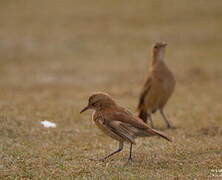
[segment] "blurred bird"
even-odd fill
[[[104,160],[113,155],[119,152],[123,149],[124,142],[130,143],[130,152],[128,160],[131,160],[132,154],[132,145],[135,144],[135,139],[138,137],[143,137],[156,135],[161,137],[171,142],[171,139],[162,133],[149,127],[149,126],[140,119],[127,110],[116,103],[108,94],[104,93],[95,93],[89,97],[88,104],[80,113],[81,113],[89,109],[93,109],[94,111],[92,118],[95,123],[98,127],[100,129],[107,135],[115,140],[119,141],[119,148],[115,151],[100,160]]]
[[[153,123],[152,121],[151,114],[156,112],[158,109],[168,128],[171,128],[172,126],[165,115],[164,110],[164,108],[166,104],[171,96],[174,90],[175,86],[175,80],[174,76],[170,70],[168,68],[164,61],[165,49],[167,45],[167,43],[162,42],[158,42],[154,44],[153,49],[153,58],[150,70],[146,79],[144,86],[140,95],[138,106],[139,113],[139,117],[145,122],[150,121],[151,125],[151,127],[153,127]]]

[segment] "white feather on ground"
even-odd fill
[[[46,128],[55,128],[56,126],[56,124],[52,122],[45,120],[40,122],[42,123],[41,124]]]

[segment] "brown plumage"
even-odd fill
[[[172,73],[167,66],[164,61],[165,48],[167,44],[165,43],[159,42],[154,44],[153,51],[153,58],[150,70],[147,78],[141,93],[140,95],[138,107],[139,113],[139,117],[145,122],[147,122],[147,118],[150,122],[152,127],[153,127],[153,123],[152,121],[151,114],[157,112],[155,111],[159,110],[163,118],[166,123],[168,128],[172,127],[170,123],[167,119],[163,111],[166,104],[173,92],[175,87],[175,81],[174,77]]]
[[[95,93],[89,97],[88,104],[81,112],[81,113],[89,109],[93,109],[94,111],[92,118],[96,125],[100,129],[107,135],[115,140],[119,141],[119,147],[116,151],[101,159],[103,160],[119,152],[123,149],[124,142],[130,143],[130,150],[129,161],[131,158],[132,148],[132,144],[135,144],[135,139],[138,137],[143,137],[156,135],[161,137],[169,141],[172,140],[161,132],[158,131],[151,128],[145,123],[140,119],[127,110],[116,103],[108,94],[102,93]]]

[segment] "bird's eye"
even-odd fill
[[[93,106],[97,103],[92,103],[92,107]]]

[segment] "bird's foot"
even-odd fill
[[[132,162],[133,162],[133,159],[132,158],[128,158],[128,159],[124,164],[123,166],[125,167],[126,166]]]

